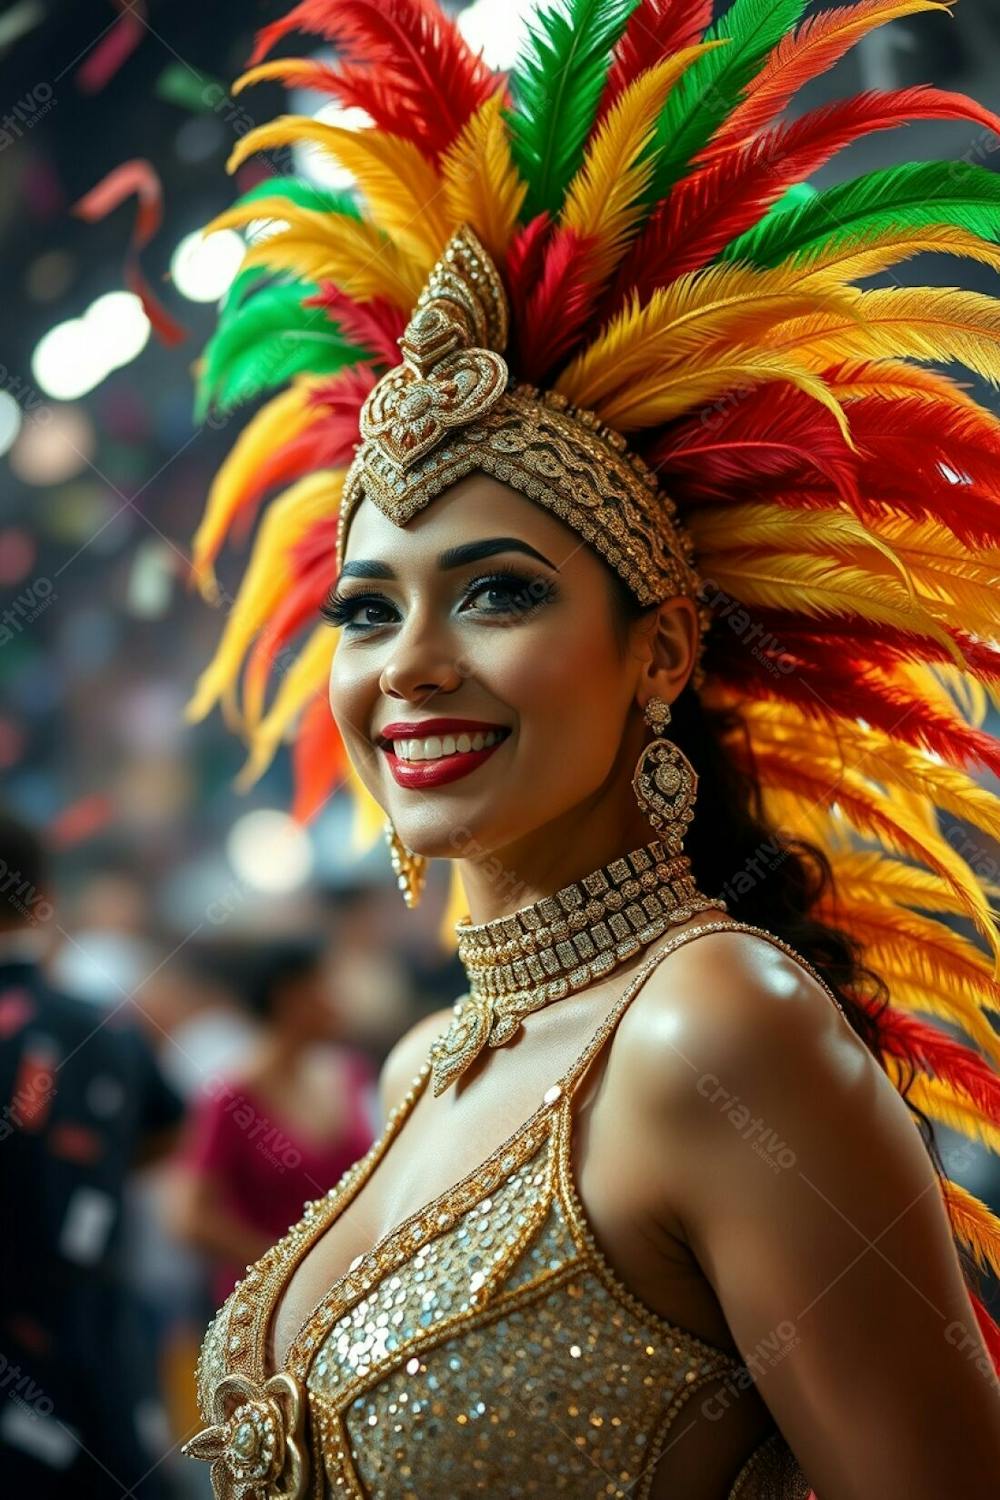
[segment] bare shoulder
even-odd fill
[[[808,1067],[810,1060],[840,1069],[846,1087],[857,1080],[859,1068],[874,1066],[874,1060],[823,986],[798,958],[761,936],[738,928],[709,932],[685,943],[655,968],[621,1022],[620,1058],[640,1094],[671,1105],[691,1097],[706,1072],[723,1073],[749,1083],[761,1074]]]
[[[379,1099],[383,1118],[402,1099],[426,1058],[432,1041],[452,1019],[453,1011],[451,1007],[445,1007],[421,1018],[393,1045],[382,1066],[379,1079]]]
[[[621,1020],[621,1104],[659,1222],[677,1229],[713,1290],[731,1335],[816,1495],[904,1495],[919,1500],[952,1493],[983,1494],[982,1478],[1000,1464],[1000,1397],[996,1383],[982,1379],[993,1368],[965,1287],[944,1196],[916,1125],[894,1084],[807,969],[764,937],[720,930],[686,943],[656,968]],[[864,1474],[860,1490],[847,1480]]]

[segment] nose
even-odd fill
[[[422,703],[434,695],[453,692],[464,681],[459,662],[444,640],[427,628],[422,629],[416,620],[411,618],[408,626],[397,633],[390,656],[383,666],[379,681],[380,690],[386,697]]]

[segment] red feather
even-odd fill
[[[317,694],[303,710],[292,750],[292,764],[294,789],[292,816],[303,825],[310,822],[345,781],[347,765],[346,752],[324,691]]]
[[[975,1293],[969,1290],[969,1295],[977,1322],[996,1372],[1000,1377],[1000,1326],[991,1316],[981,1301]]]
[[[406,320],[403,312],[385,298],[377,297],[366,301],[356,300],[332,281],[322,281],[318,292],[304,300],[302,306],[323,307],[348,338],[371,352],[381,363],[390,367],[400,363],[399,339],[405,330]]]
[[[858,4],[832,8],[807,18],[792,32],[787,33],[768,54],[759,73],[745,88],[741,102],[719,127],[697,159],[709,161],[720,152],[741,144],[778,115],[795,97],[807,82],[827,71],[862,39],[863,33],[855,30],[852,35],[836,34],[845,22],[860,23],[869,17],[872,29],[885,22],[885,0],[861,0]]]
[[[247,534],[259,503],[268,491],[290,483],[316,469],[337,467],[350,462],[359,439],[359,410],[379,375],[372,365],[359,363],[344,369],[313,390],[308,404],[321,410],[322,416],[305,431],[277,447],[259,467],[241,496],[233,518],[232,535],[236,538]]]
[[[974,1050],[937,1027],[889,1005],[884,1008],[879,1017],[880,1042],[883,1049],[956,1088],[983,1114],[994,1123],[1000,1124],[1000,1075]]]
[[[592,239],[566,227],[556,227],[545,245],[540,273],[523,302],[515,321],[517,342],[514,363],[520,377],[538,384],[575,344],[585,323],[592,316],[598,290],[587,269],[587,252]]]
[[[540,277],[546,245],[553,226],[547,211],[543,211],[526,224],[518,228],[508,247],[504,267],[505,280],[515,316],[514,323],[519,322],[528,298]]]
[[[848,500],[856,499],[855,457],[849,452],[834,418],[805,393],[787,384],[758,387],[724,404],[705,406],[659,433],[651,445],[641,448],[643,458],[658,472],[664,488],[671,494],[673,478],[683,487],[684,500],[738,501],[757,496],[762,481],[783,481],[797,484],[817,472]]]
[[[611,66],[599,104],[595,124],[596,128],[624,90],[648,67],[700,41],[712,18],[712,0],[640,0],[614,50]]]
[[[303,58],[297,67],[282,78],[286,86],[307,88],[331,95],[343,106],[362,109],[369,115],[376,128],[383,132],[410,140],[432,161],[437,158],[433,143],[433,124],[415,116],[409,100],[391,75],[373,68],[341,63],[335,68]]]
[[[946,763],[962,769],[978,763],[1000,777],[1000,743],[995,736],[968,724],[960,715],[943,713],[932,703],[887,678],[875,663],[851,659],[842,646],[828,646],[826,639],[792,637],[783,625],[752,638],[752,651],[747,652],[747,639],[732,631],[721,632],[718,647],[712,654],[712,669],[747,696],[793,703],[824,726],[828,726],[828,713],[864,718],[869,724],[909,744],[939,754]],[[754,624],[760,623],[755,611]]]
[[[294,582],[255,640],[245,668],[245,693],[263,700],[267,680],[276,660],[288,642],[306,625],[314,620],[334,581],[336,518],[327,518],[314,523],[290,550]]]
[[[859,618],[817,619],[779,609],[760,606],[754,609],[754,625],[759,624],[763,632],[779,639],[782,649],[805,658],[827,647],[832,656],[838,652],[849,653],[857,662],[878,664],[893,660],[929,663],[950,663],[952,659],[943,644],[918,632]],[[962,651],[968,672],[980,681],[1000,683],[1000,646],[976,638],[959,628],[945,625],[945,629]],[[735,640],[733,632],[716,627],[706,641],[706,670],[712,670],[709,658],[722,662],[731,650],[739,650],[746,659],[746,647]]]
[[[473,52],[454,22],[433,0],[304,0],[285,16],[258,32],[250,62],[259,62],[283,36],[294,29],[320,35],[335,46],[347,68],[357,67],[348,77],[356,92],[362,84],[360,69],[366,69],[385,106],[389,100],[398,125],[408,121],[404,135],[435,156],[447,150],[471,116],[497,88],[498,79],[480,56]]]
[[[730,241],[756,223],[793,183],[803,181],[828,162],[834,154],[862,136],[924,118],[971,119],[1000,135],[1000,117],[962,95],[921,86],[891,92],[873,91],[822,106],[790,124],[782,124],[731,151],[677,183],[652,216],[622,262],[601,316],[609,316],[635,287],[646,300],[654,288],[708,264]]]

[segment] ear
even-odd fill
[[[685,686],[694,668],[700,627],[696,605],[689,597],[679,595],[656,606],[641,621],[643,640],[643,664],[637,684],[636,700],[642,709],[654,695],[672,703]]]

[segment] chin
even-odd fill
[[[414,853],[428,858],[452,860],[485,856],[509,843],[513,834],[513,818],[507,819],[496,800],[491,800],[488,809],[472,806],[431,809],[426,806],[417,813],[412,807],[397,813],[390,808],[389,815],[403,844]]]

